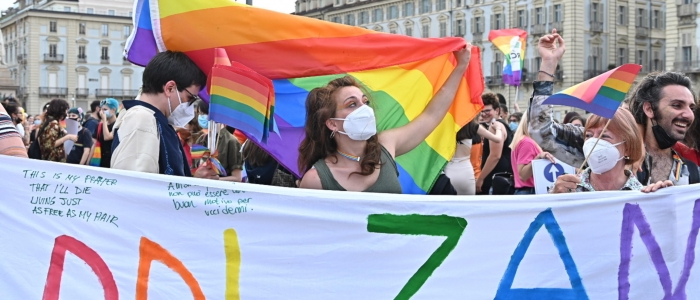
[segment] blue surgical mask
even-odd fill
[[[518,127],[520,125],[516,122],[511,122],[510,121],[509,126],[511,130],[511,131],[515,131]]]
[[[40,125],[41,124],[41,120],[34,120],[34,124],[36,125]]]
[[[209,122],[208,117],[208,115],[200,115],[198,117],[198,121],[201,128],[208,129]]]
[[[105,113],[106,118],[111,118],[111,111],[107,110],[108,111],[103,111],[104,115]]]

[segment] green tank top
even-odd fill
[[[363,192],[387,193],[402,194],[402,189],[398,179],[398,170],[395,161],[387,150],[382,145],[380,160],[381,161],[380,172],[376,182]],[[324,190],[347,191],[335,179],[332,174],[324,159],[320,159],[313,166],[317,171],[319,177]]]

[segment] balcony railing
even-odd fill
[[[557,29],[557,32],[563,32],[564,30],[563,22],[561,21],[557,21],[559,22],[552,22],[550,23],[550,27],[553,29]]]
[[[486,85],[489,86],[498,86],[503,85],[503,80],[501,75],[497,75],[499,76],[487,76],[485,77]]]
[[[76,89],[75,93],[76,97],[87,97],[89,94],[89,89],[85,88],[76,88]]]
[[[602,74],[606,72],[607,71],[601,70],[584,70],[583,72],[584,76],[584,80],[587,80]]]
[[[25,54],[20,54],[18,55],[17,56],[17,60],[18,64],[26,64],[27,60],[26,62],[27,55]]]
[[[645,27],[641,27],[637,26],[636,29],[636,37],[641,38],[645,38],[649,36],[649,28]]]
[[[62,54],[54,54],[50,53],[48,54],[44,54],[44,62],[56,62],[60,63],[63,62],[64,58],[64,55]]]
[[[603,32],[604,30],[604,24],[603,22],[595,21],[591,21],[590,24],[590,31],[593,32]]]
[[[138,90],[124,89],[96,89],[95,94],[96,92],[96,97],[123,97],[134,98],[138,95]]]
[[[677,13],[678,17],[693,16],[696,14],[697,8],[696,4],[692,3],[694,4],[683,4],[678,6]]]
[[[676,61],[674,64],[674,70],[677,71],[687,73],[700,73],[700,61]]]
[[[547,32],[546,24],[536,24],[532,26],[531,34],[535,35],[539,35],[546,34]]]
[[[20,98],[28,95],[27,88],[25,87],[21,87],[19,88],[18,88],[17,92],[17,96],[20,97]]]
[[[86,55],[78,55],[77,59],[78,63],[87,63],[87,59]]]
[[[39,87],[39,96],[45,96],[49,97],[54,96],[59,97],[63,97],[67,96],[68,92],[68,88],[48,87]]]
[[[522,76],[522,82],[527,83],[531,83],[537,80],[537,79],[539,72],[524,72]],[[559,82],[563,81],[563,71],[557,71],[553,74],[554,76],[554,81]]]
[[[564,72],[562,71],[557,71],[552,75],[555,75],[554,81],[561,82],[564,80]]]
[[[110,59],[109,57],[105,57],[103,56],[99,59],[101,59],[101,64],[108,64],[110,63]]]
[[[131,65],[131,62],[125,57],[123,57],[123,65]]]
[[[474,32],[472,41],[475,42],[482,42],[483,40],[483,33],[481,32]]]

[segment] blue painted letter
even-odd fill
[[[512,256],[506,271],[500,283],[495,299],[502,300],[507,300],[516,299],[520,300],[535,299],[543,299],[580,300],[589,299],[584,288],[576,266],[570,253],[564,237],[563,233],[554,216],[550,208],[539,214],[527,230],[523,238],[516,248]],[[572,287],[571,289],[551,288],[513,289],[512,286],[517,270],[535,235],[544,224],[558,250],[559,255],[563,262]]]

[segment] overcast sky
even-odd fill
[[[295,0],[253,0],[253,5],[259,7],[276,11],[286,13],[290,13],[294,12],[295,6]],[[16,0],[0,0],[0,10],[4,10],[13,5]],[[239,2],[245,3],[245,0],[236,0]],[[199,0],[202,1],[207,1],[205,0]]]

